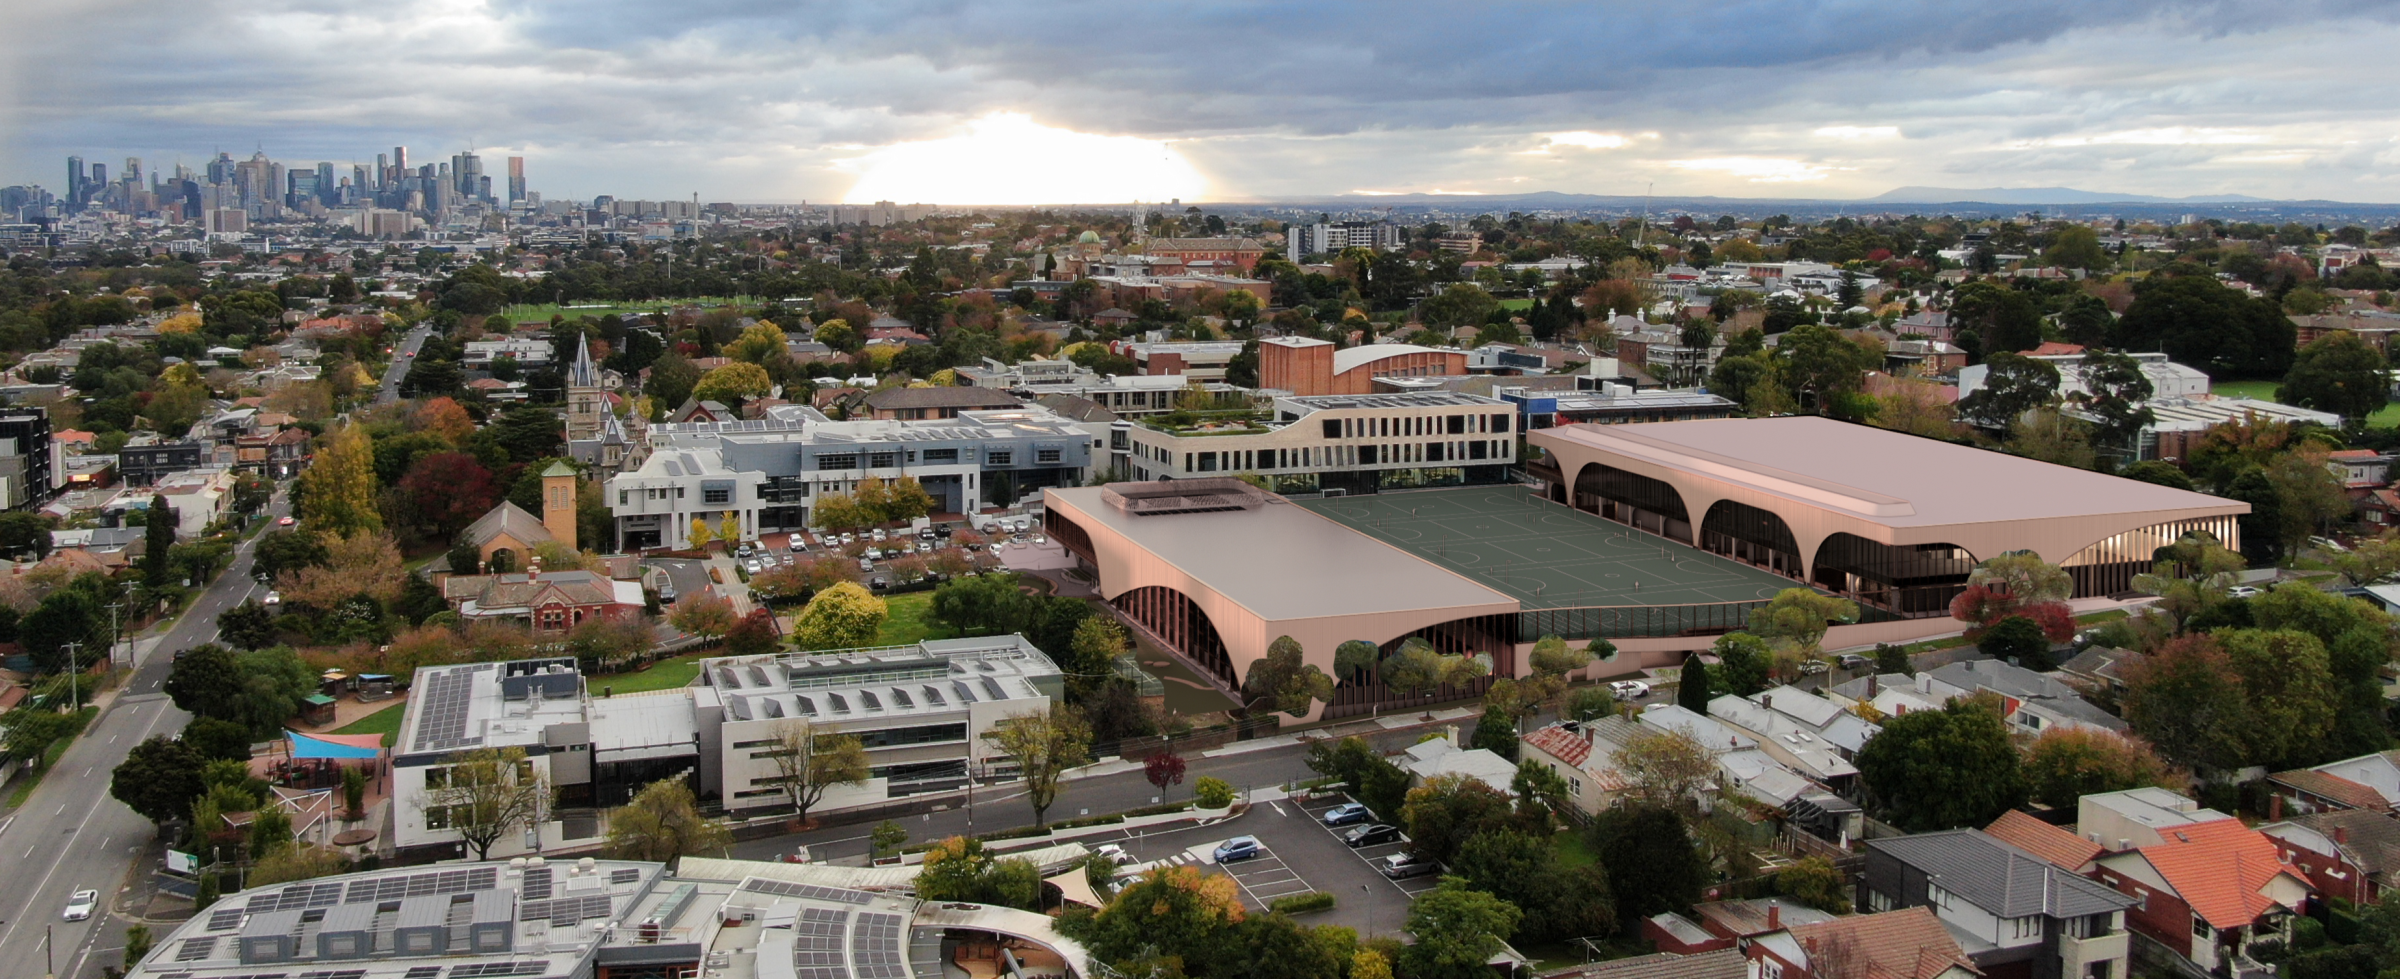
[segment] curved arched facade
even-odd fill
[[[1527,433],[1571,484],[1568,496],[1581,509],[1606,500],[1638,513],[1644,499],[1704,514],[1700,545],[1714,551],[1744,543],[1763,551],[1779,550],[1782,536],[1750,510],[1772,515],[1783,527],[1805,578],[1859,594],[1909,615],[1935,615],[1957,561],[2027,549],[2071,571],[2080,597],[2122,591],[2153,537],[2170,541],[2180,527],[2228,528],[2248,504],[1823,418],[1785,417],[1683,421],[1624,426],[1568,425]],[[1746,523],[1757,533],[1738,538],[1729,528]],[[1661,536],[1690,541],[1689,535],[1663,531]]]
[[[1703,519],[1699,541],[1703,549],[1797,579],[1805,567],[1797,541],[1788,524],[1774,512],[1731,500],[1720,500],[1711,506]]]
[[[1689,513],[1682,493],[1673,484],[1641,474],[1598,463],[1588,463],[1577,468],[1573,505],[1606,518],[1685,543],[1692,541]]]
[[[1239,682],[1279,636],[1290,636],[1301,644],[1305,662],[1333,676],[1335,650],[1346,640],[1364,640],[1389,649],[1408,636],[1421,635],[1445,651],[1490,654],[1499,676],[1513,676],[1517,600],[1417,559],[1281,499],[1257,508],[1142,516],[1110,506],[1099,487],[1045,491],[1045,527],[1090,568],[1100,596],[1157,642],[1238,699]],[[1339,683],[1333,704],[1314,707],[1306,719],[1320,717],[1329,706],[1339,715],[1406,703],[1377,684]]]

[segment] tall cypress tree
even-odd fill
[[[1677,704],[1703,716],[1708,713],[1708,704],[1714,695],[1707,666],[1701,659],[1699,654],[1695,653],[1688,657],[1681,671]]]
[[[164,588],[169,584],[170,574],[169,553],[176,540],[176,517],[162,495],[154,495],[147,510],[145,528],[145,553],[143,559],[143,576],[152,588]]]

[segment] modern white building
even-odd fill
[[[529,833],[507,833],[491,852],[500,857],[592,844],[605,833],[603,813],[662,779],[686,778],[697,796],[737,810],[788,804],[774,760],[776,739],[796,721],[806,721],[818,732],[857,736],[867,749],[872,775],[862,784],[836,787],[818,804],[830,809],[955,788],[968,778],[1006,775],[1011,766],[980,738],[1006,717],[1043,711],[1063,697],[1063,675],[1054,661],[1019,635],[925,641],[917,645],[706,660],[692,686],[622,696],[586,683],[572,657],[430,667],[418,671],[393,751],[394,846],[405,852],[456,851],[460,839],[436,793],[463,753],[486,748],[523,750],[523,777],[541,778],[556,790],[555,804],[535,819]]]
[[[520,365],[531,367],[548,364],[553,358],[553,347],[548,340],[503,339],[470,341],[464,344],[464,363],[470,367],[488,368],[494,360],[504,357],[512,358]]]
[[[1137,421],[1130,431],[1133,478],[1141,481],[1248,473],[1263,477],[1277,493],[1344,492],[1355,495],[1390,489],[1503,482],[1516,459],[1515,404],[1463,393],[1440,391],[1403,394],[1288,396],[1276,398],[1266,416],[1248,420],[1218,419],[1176,429],[1153,420]]]

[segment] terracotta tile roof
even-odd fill
[[[1806,947],[1813,947],[1818,955],[1835,942],[1848,941],[1862,962],[1852,974],[1858,979],[1932,979],[1953,968],[1980,975],[1971,960],[1929,908],[1916,907],[1888,912],[1847,916],[1826,922],[1794,927],[1789,932]]]
[[[2009,810],[1985,829],[1986,834],[2016,846],[2065,870],[2078,872],[2105,850],[2102,846],[2061,828],[2044,822],[2022,811]]]
[[[1569,731],[1562,727],[1553,725],[1544,727],[1521,738],[1523,742],[1572,766],[1582,768],[1591,753],[1591,745],[1578,733]]]
[[[2137,850],[2195,912],[2216,928],[2246,927],[2277,903],[2261,892],[2277,875],[2286,873],[2305,881],[2303,873],[2282,861],[2277,845],[2269,838],[2231,818],[2194,824],[2165,832],[2168,842]]]
[[[2391,811],[2382,795],[2370,786],[2314,769],[2299,769],[2271,774],[2270,781],[2308,794],[2353,808],[2375,811]]]

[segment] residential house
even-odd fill
[[[1865,866],[1857,881],[1859,905],[1872,913],[1908,907],[1931,909],[1983,974],[2000,979],[2126,979],[2130,946],[2124,915],[2138,901],[1980,830],[1964,829],[1867,841]]]
[[[2004,813],[1984,830],[1987,835],[2039,857],[2062,869],[2079,874],[2086,874],[2102,854],[2108,852],[2105,847],[2068,829],[2051,824],[2025,811],[2013,809]]]
[[[204,535],[209,525],[225,517],[231,512],[236,475],[229,469],[191,471],[170,476],[157,482],[152,488],[154,494],[164,499],[177,518],[177,532],[180,539],[191,540]]]
[[[1746,956],[1738,950],[1726,948],[1690,954],[1660,953],[1636,956],[1573,967],[1544,974],[1544,979],[1755,979]]]
[[[976,387],[893,387],[870,394],[862,402],[864,410],[848,415],[852,419],[899,420],[956,419],[963,411],[1009,410],[1024,407],[1023,402],[1003,391]]]
[[[1774,691],[1765,691],[1751,699],[1726,693],[1709,702],[1709,717],[1755,738],[1767,756],[1796,773],[1842,793],[1855,782],[1859,771],[1837,747],[1819,736],[1815,728],[1768,706],[1777,700],[1778,691],[1785,700],[1818,700],[1807,692],[1787,687]]]
[[[2339,897],[2359,905],[2379,902],[2400,870],[2400,819],[2384,813],[2350,809],[2303,815],[2258,827],[2258,831],[2275,840],[2284,859],[2302,870],[2318,890],[2329,897]]]
[[[1662,951],[1688,955],[1723,949],[1736,949],[1750,939],[1762,935],[1780,932],[1789,927],[1816,924],[1833,920],[1835,915],[1784,898],[1714,901],[1693,906],[1688,916],[1669,911],[1643,920],[1639,934]]]
[[[444,597],[464,621],[493,620],[516,621],[542,636],[561,636],[591,618],[622,619],[637,619],[646,608],[642,587],[638,581],[616,581],[590,571],[570,571],[448,576],[443,583]]]
[[[2114,792],[2086,794],[2078,799],[2077,830],[2080,835],[2112,853],[2166,842],[2172,833],[2185,827],[2231,819],[2230,815],[2202,806],[2196,801],[2165,788],[2144,787]]]
[[[2097,645],[2092,645],[2060,664],[2058,670],[2068,682],[2076,684],[2088,693],[2107,691],[2113,694],[2121,694],[2126,688],[2123,671],[2126,665],[2139,659],[2143,655],[2135,651]]]
[[[1512,785],[1517,766],[1499,754],[1483,748],[1466,749],[1458,744],[1456,727],[1451,727],[1445,737],[1429,739],[1408,747],[1398,765],[1412,774],[1412,784],[1421,785],[1445,776],[1458,775],[1479,780],[1504,795],[1514,796]]]
[[[1900,716],[1912,710],[1939,710],[1953,699],[1987,691],[2002,697],[2009,710],[2006,720],[2020,732],[2034,734],[2059,726],[2122,732],[2126,727],[2125,722],[2083,699],[2079,690],[2058,677],[1995,660],[1979,659],[1952,663],[1914,675],[1889,674],[1861,677],[1835,687],[1831,693],[1845,703],[1868,703],[1885,716]]]
[[[2345,492],[2354,503],[2363,502],[2372,491],[2385,487],[2392,455],[2369,449],[2336,450],[2327,454],[2326,466],[2341,483]]]
[[[2269,774],[2268,779],[2285,812],[2306,813],[2340,809],[2357,809],[2390,814],[2400,807],[2400,749],[2388,751],[2325,763],[2314,767]]]
[[[1623,718],[1608,717],[1585,721],[1563,721],[1548,725],[1520,737],[1519,761],[1531,761],[1549,769],[1564,781],[1576,808],[1587,817],[1618,805],[1629,786],[1611,759],[1639,729]]]
[[[2103,883],[2138,899],[2127,915],[2128,927],[2183,957],[2201,970],[2264,971],[2245,954],[2250,942],[2269,939],[2288,941],[2291,920],[2311,897],[2313,887],[2304,872],[2284,861],[2276,841],[2231,819],[2188,825],[2168,832],[2165,842],[2101,856],[2093,873]]]
[[[1761,979],[1969,979],[1983,975],[1939,919],[1928,908],[1914,907],[1874,914],[1858,914],[1797,926],[1755,937],[1743,947]]]

